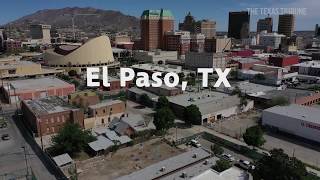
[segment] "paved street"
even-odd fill
[[[12,113],[5,113],[4,115],[8,122],[8,127],[5,129],[0,129],[0,134],[9,134],[11,140],[5,141],[0,141],[0,175],[8,174],[7,177],[10,177],[10,173],[21,174],[26,171],[26,165],[25,160],[24,151],[22,147],[25,147],[26,152],[27,156],[27,162],[29,167],[31,167],[36,177],[40,180],[44,179],[49,180],[57,179],[53,175],[49,173],[49,172],[42,162],[35,153],[30,146],[25,140],[11,117],[14,114]]]

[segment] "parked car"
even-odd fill
[[[222,155],[222,159],[224,159],[230,162],[236,161],[235,160],[235,159],[231,154],[227,154],[223,153]]]
[[[201,145],[198,141],[193,139],[193,140],[190,141],[190,145],[191,145],[198,148],[202,146]]]
[[[9,134],[3,134],[1,137],[1,139],[5,141],[5,140],[9,140],[10,138]]]
[[[247,170],[251,170],[255,169],[255,167],[251,162],[244,160],[242,160],[240,159],[237,164],[240,168]]]

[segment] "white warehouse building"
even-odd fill
[[[320,109],[294,104],[286,106],[275,106],[270,108],[263,111],[262,116],[262,124],[271,127],[276,128],[281,131],[313,141],[320,143],[320,119],[319,117],[320,113]]]

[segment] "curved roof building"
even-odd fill
[[[113,65],[117,64],[114,59],[110,42],[109,38],[106,36],[101,36],[90,40],[81,46],[69,45],[63,45],[59,46],[54,49],[50,49],[45,52],[44,57],[45,64],[50,65],[48,66],[67,68],[70,70],[73,69],[79,72],[85,71],[87,67],[97,67],[109,65]]]

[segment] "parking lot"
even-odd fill
[[[111,180],[124,175],[129,174],[133,172],[160,161],[177,155],[185,151],[170,146],[164,142],[159,139],[153,139],[140,144],[137,144],[131,147],[128,147],[121,149],[114,153],[110,153],[105,156],[101,156],[83,161],[77,161],[77,168],[82,171],[79,176],[79,180],[88,180],[86,179],[94,180],[98,180],[102,179],[107,180]]]

